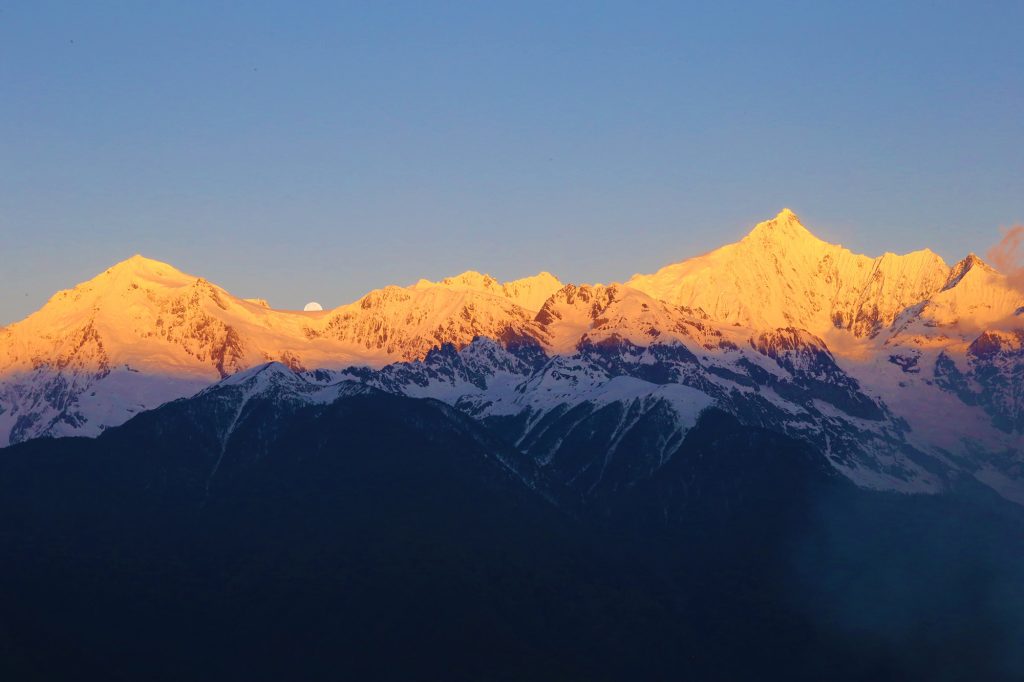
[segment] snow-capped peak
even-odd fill
[[[137,254],[112,266],[86,283],[97,283],[112,279],[130,279],[134,278],[153,281],[162,283],[185,280],[191,281],[197,279],[166,263]]]
[[[672,304],[701,309],[719,321],[758,328],[801,327],[821,336],[836,328],[848,330],[856,336],[872,336],[890,325],[902,310],[933,295],[947,281],[949,269],[939,256],[927,250],[904,255],[886,254],[877,258],[855,254],[842,246],[825,242],[804,227],[792,211],[785,209],[774,218],[760,223],[738,243],[730,244],[701,256],[665,267],[650,275],[635,275],[626,284]]]
[[[424,279],[419,280],[412,288],[423,289],[433,287],[445,287],[453,289],[464,289],[489,292],[500,294],[501,283],[489,275],[472,270],[468,270],[456,276],[443,279],[437,283]]]
[[[774,218],[757,224],[744,239],[744,241],[753,241],[770,242],[790,249],[796,247],[798,243],[807,241],[818,244],[824,243],[804,226],[797,215],[788,208],[783,208]]]
[[[284,381],[293,381],[298,379],[297,375],[290,368],[279,362],[271,362],[249,368],[236,373],[224,379],[213,386],[208,391],[219,386],[229,386],[242,385],[254,380],[261,383],[272,384]]]
[[[514,303],[527,310],[535,312],[539,310],[547,298],[562,287],[562,283],[550,273],[543,271],[534,276],[502,283],[490,275],[470,270],[453,277],[446,278],[438,282],[422,279],[412,286],[412,290],[425,290],[435,288],[443,288],[455,291],[470,291],[484,293],[509,299]]]
[[[976,268],[989,273],[993,273],[996,271],[973,252],[953,266],[943,290],[947,290],[959,284],[968,273]]]
[[[1001,396],[991,413],[1023,421],[1015,406],[1020,344],[1011,344],[1020,325],[1024,296],[1009,280],[972,254],[951,269],[931,250],[871,258],[819,239],[788,208],[760,223],[737,242],[632,279],[625,285],[564,285],[547,271],[506,283],[474,270],[438,281],[380,288],[349,304],[315,313],[273,310],[262,300],[237,298],[215,284],[139,254],[54,297],[31,317],[0,330],[0,445],[43,435],[95,435],[143,410],[222,381],[221,387],[236,392],[241,384],[315,396],[341,369],[358,378],[395,362],[414,362],[380,375],[390,383],[420,373],[422,394],[457,401],[465,391],[473,392],[482,411],[500,388],[515,392],[522,379],[550,360],[557,375],[582,362],[605,368],[612,356],[634,367],[638,377],[655,382],[686,380],[723,398],[746,392],[750,400],[786,403],[796,393],[776,375],[806,382],[807,399],[794,410],[818,410],[813,401],[824,401],[858,419],[878,421],[883,400],[911,425],[919,409],[899,406],[912,386],[914,402],[933,395],[943,405],[943,385],[975,402]],[[993,383],[983,393],[964,376],[977,368],[975,381],[1007,377],[1002,387]],[[873,388],[869,395],[841,376],[840,367]],[[1007,365],[996,374],[982,361]],[[504,401],[495,413],[523,404]]]

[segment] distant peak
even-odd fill
[[[421,279],[411,288],[422,289],[434,287],[444,287],[456,289],[468,289],[499,293],[504,289],[537,286],[547,287],[553,290],[561,286],[561,282],[551,273],[544,271],[540,272],[536,275],[506,282],[501,282],[489,274],[468,270],[458,275],[435,282],[425,279]]]
[[[180,274],[182,273],[170,264],[153,259],[148,258],[140,254],[136,254],[108,268],[107,273],[137,272],[160,272],[168,274]]]
[[[251,389],[263,389],[280,383],[284,381],[301,381],[294,371],[281,362],[273,361],[245,369],[226,377],[216,384],[205,389],[203,393],[213,393],[220,387],[250,384]]]
[[[533,276],[522,278],[505,283],[506,286],[541,284],[552,286],[559,289],[562,285],[559,279],[549,272],[542,271]]]
[[[447,284],[462,284],[472,286],[490,287],[500,284],[497,280],[488,274],[479,272],[472,270],[468,270],[452,278],[447,278],[441,282]]]
[[[141,254],[137,253],[122,262],[122,264],[147,265],[158,265],[169,266],[169,264],[144,256]]]
[[[195,278],[177,269],[172,265],[137,254],[110,267],[82,285],[109,287],[119,282],[141,282],[146,281],[164,284],[182,285],[192,282]]]
[[[460,274],[452,277],[448,277],[436,282],[425,279],[420,279],[412,288],[419,289],[438,287],[444,287],[458,289],[463,289],[486,290],[494,288],[500,288],[500,283],[495,279],[489,275],[472,270],[468,270]]]
[[[779,226],[795,225],[803,227],[802,226],[800,219],[795,212],[788,208],[783,208],[774,218],[765,222]]]
[[[989,267],[985,261],[975,254],[975,253],[971,252],[958,264],[962,264],[969,267],[972,267],[980,265],[982,266]]]
[[[953,266],[945,284],[943,290],[951,289],[961,282],[968,273],[977,270],[984,272],[996,272],[993,268],[975,254],[971,252],[963,259]]]
[[[72,288],[55,293],[47,304],[66,300],[73,294],[86,294],[103,297],[113,292],[121,292],[128,288],[136,289],[141,286],[170,287],[180,287],[192,285],[203,280],[182,272],[169,264],[137,254],[111,266],[89,279],[79,283]]]
[[[788,208],[783,208],[774,218],[757,224],[746,237],[747,240],[772,242],[782,241],[786,242],[810,240],[821,241],[804,227],[795,213]]]

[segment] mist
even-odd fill
[[[1024,225],[1016,225],[1009,228],[1004,228],[1002,240],[986,253],[988,261],[1007,277],[1009,285],[1020,291],[1024,291],[1024,253],[1021,252],[1024,245]]]

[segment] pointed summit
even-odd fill
[[[534,276],[523,278],[504,283],[503,288],[505,295],[527,309],[537,311],[543,306],[546,300],[563,286],[559,279],[547,271],[543,271]]]
[[[468,270],[454,277],[445,278],[440,284],[455,287],[463,287],[471,289],[488,290],[495,288],[500,287],[500,283],[493,277],[488,274],[472,270]]]
[[[118,270],[131,269],[135,270],[142,269],[158,268],[160,267],[175,270],[172,266],[164,262],[149,258],[137,253],[130,257],[112,266],[107,270]]]
[[[925,251],[904,255],[889,254],[876,258],[852,253],[844,247],[821,240],[804,227],[794,212],[785,208],[772,219],[757,224],[743,239],[698,257],[668,266],[650,275],[635,275],[627,284],[669,304],[701,309],[715,319],[760,329],[795,326],[820,335],[835,329],[847,329],[857,336],[873,336],[889,325],[900,311],[938,291],[947,278],[948,268],[936,254]]]
[[[168,263],[148,258],[138,253],[112,266],[91,281],[112,277],[140,277],[146,279],[174,279],[189,278],[189,276]]]
[[[959,284],[969,272],[977,270],[984,272],[995,272],[995,270],[979,257],[972,252],[954,266],[950,272],[946,282],[942,289],[944,291],[952,288]]]
[[[71,289],[60,291],[50,298],[50,302],[63,300],[73,295],[77,297],[84,295],[101,296],[108,292],[121,290],[134,285],[152,284],[164,287],[178,287],[190,285],[198,279],[181,271],[169,264],[137,254],[129,258],[119,262],[90,279],[78,284]]]
[[[747,236],[745,240],[788,244],[794,241],[802,241],[811,240],[815,242],[822,242],[803,226],[798,216],[789,208],[783,208],[774,218],[757,224]]]

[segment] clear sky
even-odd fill
[[[5,0],[0,7],[0,324],[16,320],[42,304],[51,295],[137,252],[215,281],[239,296],[266,296],[275,307],[298,308],[311,298],[333,307],[374,288],[477,269],[507,280],[547,269],[566,281],[617,281],[737,239],[755,222],[789,206],[820,236],[869,254],[931,246],[950,262],[998,241],[1000,227],[1024,220],[1024,2],[1007,2],[495,2],[60,2]]]

